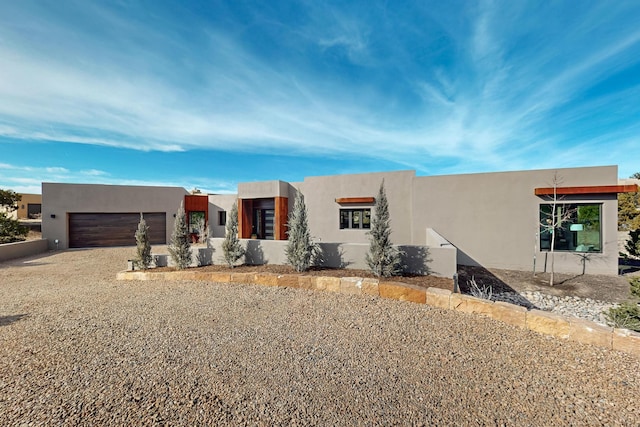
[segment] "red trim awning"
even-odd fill
[[[593,194],[609,194],[626,193],[637,192],[639,188],[637,184],[633,184],[629,185],[620,185],[598,186],[558,187],[555,188],[555,190],[557,195],[570,195]],[[533,193],[537,196],[548,195],[553,195],[554,193],[554,187],[548,187],[544,188],[535,188]]]
[[[374,197],[346,197],[344,198],[337,198],[336,197],[335,202],[339,204],[361,204],[372,203],[376,202]]]

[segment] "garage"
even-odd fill
[[[90,247],[135,246],[135,234],[140,218],[140,213],[70,213],[68,217],[69,225],[69,247],[73,248]],[[149,236],[151,244],[166,244],[166,213],[162,212],[142,213],[149,228]]]

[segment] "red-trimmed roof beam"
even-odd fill
[[[369,203],[374,203],[376,198],[372,197],[346,197],[344,198],[337,198],[336,197],[335,202],[339,204],[353,204],[362,203],[360,204]]]
[[[637,184],[632,184],[630,185],[619,185],[597,186],[560,187],[555,188],[557,195],[570,195],[593,194],[609,194],[626,193],[637,192],[639,188]],[[554,195],[554,187],[547,187],[545,188],[535,188],[533,193],[537,196],[548,195]]]

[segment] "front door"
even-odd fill
[[[274,240],[274,225],[275,209],[254,208],[253,213],[253,225],[252,234],[256,236],[256,238],[261,239],[265,239]]]

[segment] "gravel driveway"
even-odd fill
[[[124,268],[134,248],[67,251],[0,264],[0,425],[342,425],[640,425],[640,358],[629,355],[543,336],[483,318],[406,302],[293,289],[192,282],[116,282],[115,273]]]

